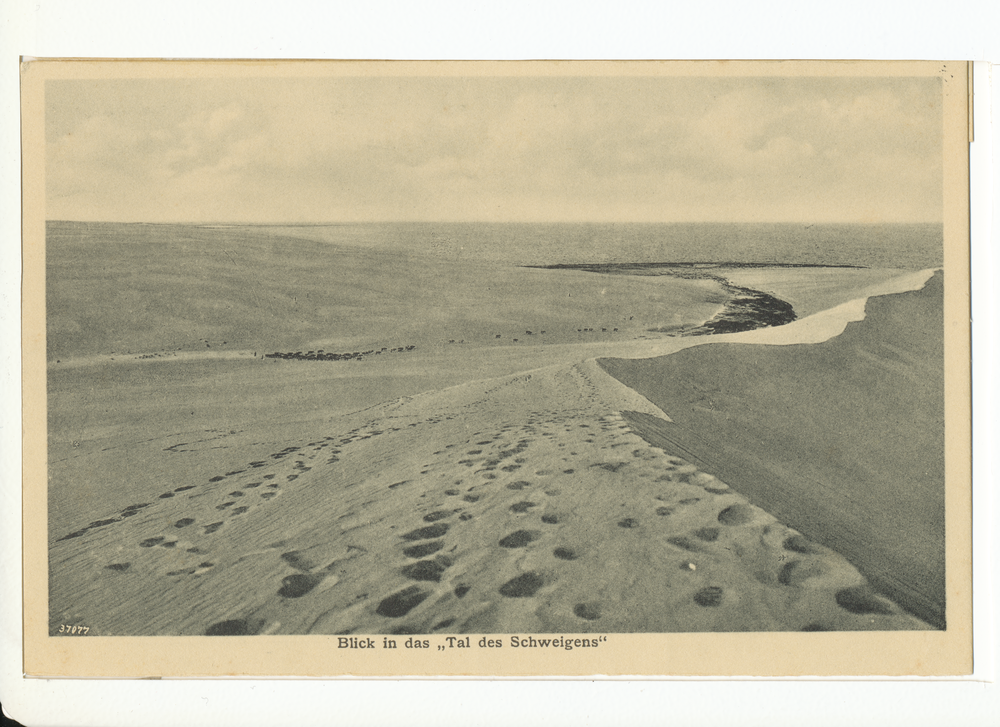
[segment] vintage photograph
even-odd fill
[[[967,85],[964,64],[533,64],[252,64],[241,74],[204,62],[191,71],[146,72],[141,64],[67,64],[71,71],[37,80],[39,139],[44,134],[42,244],[36,261],[45,300],[36,374],[43,388],[44,480],[35,494],[44,535],[44,631],[48,638],[321,636],[336,651],[438,650],[600,652],[618,635],[953,631],[968,621],[968,423],[948,417],[969,403],[948,394],[949,376],[968,377],[968,331],[946,325],[946,293],[967,325],[967,230],[948,231],[948,189],[963,172],[950,166],[946,116]]]

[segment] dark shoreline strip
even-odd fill
[[[710,270],[721,268],[858,268],[863,266],[843,265],[827,265],[796,263],[679,263],[658,262],[646,263],[559,264],[546,266],[522,266],[527,268],[560,269],[570,269],[604,274],[677,277],[685,279],[714,280],[725,289],[729,296],[723,310],[711,319],[697,326],[649,329],[651,333],[664,333],[675,336],[694,336],[741,332],[766,327],[781,326],[796,320],[797,316],[791,304],[765,292],[733,284],[724,277]]]

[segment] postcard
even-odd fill
[[[24,187],[24,668],[34,677],[649,676],[962,675],[972,673],[969,213],[970,70],[965,62],[549,62],[109,61],[38,60],[22,64]]]

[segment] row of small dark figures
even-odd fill
[[[284,353],[278,352],[263,354],[263,358],[273,358],[303,360],[327,360],[331,361],[357,359],[370,355],[379,355],[383,353],[394,353],[411,351],[415,349],[415,344],[402,347],[390,348],[385,347],[379,350],[370,350],[362,352],[340,353],[327,353],[322,350],[303,352],[296,352]]]

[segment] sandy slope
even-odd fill
[[[938,273],[919,290],[868,299],[865,318],[830,340],[809,346],[707,345],[658,359],[601,361],[608,371],[665,408],[675,422],[630,414],[629,421],[650,441],[685,456],[725,480],[761,507],[849,558],[885,593],[935,625],[945,626],[944,532],[944,477],[942,273]]]
[[[118,447],[96,452],[88,486],[104,489],[99,497],[79,497],[79,512],[73,515],[71,467],[50,532],[50,626],[85,622],[97,634],[130,634],[723,631],[728,630],[919,629],[928,627],[869,589],[866,580],[844,558],[783,525],[714,477],[642,440],[621,419],[622,410],[662,419],[664,412],[605,373],[584,352],[578,359],[399,399],[335,417],[314,412],[273,422],[257,419],[210,431],[152,428],[152,435],[117,438]],[[801,335],[815,335],[816,327],[798,326]]]

